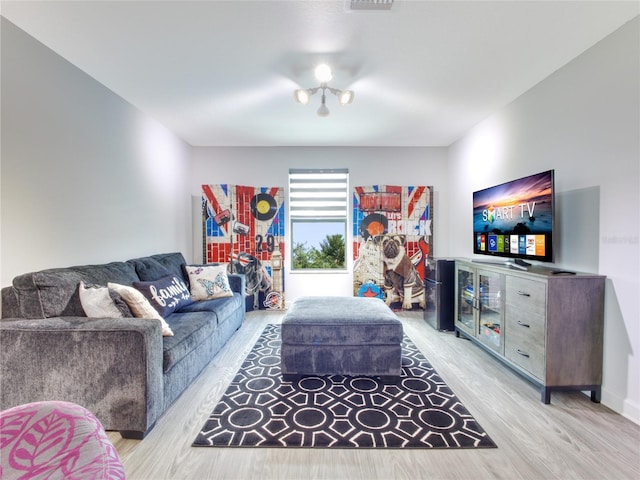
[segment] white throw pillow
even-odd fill
[[[108,288],[115,290],[122,298],[126,302],[134,316],[138,318],[147,318],[160,320],[162,325],[162,336],[173,336],[173,333],[170,327],[164,319],[152,305],[148,301],[141,292],[132,287],[127,286],[114,283],[108,283]]]
[[[230,287],[225,264],[220,265],[194,266],[184,266],[189,277],[191,296],[194,301],[208,300],[233,296],[233,292]]]
[[[123,314],[116,306],[112,298],[107,287],[87,287],[82,280],[79,286],[79,294],[82,307],[87,317],[96,318],[122,318]]]

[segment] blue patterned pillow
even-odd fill
[[[169,275],[154,281],[137,282],[133,282],[132,286],[142,293],[149,301],[154,308],[159,312],[161,316],[165,317],[180,308],[189,304],[193,303],[188,286],[182,279],[175,275]]]

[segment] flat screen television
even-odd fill
[[[524,267],[530,265],[523,260],[533,260],[552,263],[554,259],[554,170],[550,170],[490,187],[473,193],[473,250],[474,254],[513,259],[515,264]]]

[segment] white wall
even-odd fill
[[[2,286],[9,285],[15,275],[44,268],[120,260],[160,252],[179,251],[191,256],[191,226],[189,196],[187,187],[191,148],[154,120],[146,116],[99,83],[2,18],[1,121],[1,254]]]
[[[547,169],[555,169],[559,240],[557,263],[561,267],[607,275],[605,326],[603,403],[640,424],[640,345],[639,282],[640,260],[639,248],[640,166],[640,46],[640,19],[636,18],[549,77],[511,104],[476,127],[450,148],[449,196],[457,201],[450,201],[450,229],[451,255],[472,257],[471,195],[474,190]]]
[[[446,234],[448,227],[448,201],[446,191],[448,174],[445,148],[340,148],[287,147],[247,148],[213,148],[195,147],[190,189],[193,197],[194,237],[194,261],[200,261],[202,248],[201,226],[198,219],[202,184],[230,184],[256,186],[279,186],[287,189],[289,168],[349,168],[350,187],[365,185],[434,185],[434,255],[439,256],[448,256],[448,244]],[[352,238],[351,231],[348,231],[349,273],[291,273],[290,268],[285,271],[285,297],[288,302],[302,295],[311,295],[314,291],[329,295],[353,295],[353,285],[351,269],[353,264],[351,248]],[[288,227],[285,235],[291,235]]]

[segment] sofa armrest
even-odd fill
[[[21,404],[46,400],[61,400],[80,404],[95,414],[107,430],[125,431],[130,436],[143,436],[153,425],[163,410],[163,376],[162,367],[163,345],[160,322],[148,319],[122,318],[53,317],[44,319],[3,319],[0,323],[0,409],[6,409]]]
[[[229,284],[232,291],[245,295],[246,285],[246,279],[244,274],[232,273],[234,274],[228,273]]]

